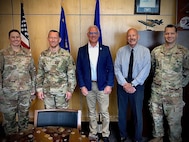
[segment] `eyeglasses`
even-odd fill
[[[89,35],[98,35],[98,32],[89,32]]]

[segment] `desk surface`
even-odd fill
[[[65,128],[61,127],[47,127],[45,128],[37,128],[29,130],[23,133],[15,134],[14,134],[7,138],[9,140],[7,141],[16,142],[51,142],[89,142],[88,136],[87,138],[85,134],[80,133],[78,129]]]

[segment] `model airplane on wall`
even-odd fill
[[[140,20],[137,21],[145,25],[150,27],[154,27],[154,26],[163,24],[163,19],[160,20],[156,19],[155,20],[151,19],[147,19],[146,21]]]

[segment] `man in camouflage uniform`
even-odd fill
[[[50,47],[41,53],[39,60],[38,68],[37,81],[37,94],[39,99],[44,100],[45,108],[49,109],[52,108],[68,108],[68,102],[71,98],[76,85],[75,66],[74,60],[73,59],[69,52],[61,48],[60,48],[59,44],[61,40],[60,36],[58,31],[54,30],[50,30],[48,35],[48,39]]]
[[[181,120],[183,109],[184,103],[182,99],[183,91],[182,87],[186,86],[189,80],[189,50],[180,45],[176,44],[177,32],[177,28],[173,25],[167,25],[164,32],[165,44],[159,46],[152,50],[151,57],[152,55],[152,67],[154,75],[153,74],[152,92],[150,102],[150,110],[153,118],[154,124],[153,136],[156,137],[149,142],[163,142],[164,130],[163,125],[163,121],[164,115],[167,120],[169,127],[169,138],[170,142],[182,142],[181,133],[182,130],[181,125]]]
[[[0,53],[0,88],[1,92],[0,97],[0,109],[3,113],[4,119],[3,123],[4,125],[5,133],[8,135],[17,132],[17,130],[22,131],[26,130],[28,126],[29,116],[30,96],[35,93],[35,88],[36,70],[32,56],[30,50],[27,49],[21,46],[21,36],[19,31],[15,29],[14,29],[9,32],[9,36],[10,46],[7,48],[1,50]],[[16,116],[16,112],[18,115],[18,127],[17,129]]]

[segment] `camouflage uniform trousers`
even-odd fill
[[[65,96],[66,97],[64,93],[60,93],[56,92],[57,93],[44,92],[45,96],[44,94],[45,98],[44,99],[44,104],[46,109],[51,109],[60,108],[60,109],[62,108],[67,109],[69,106],[68,101],[66,101],[66,100]]]
[[[3,114],[3,124],[6,135],[11,135],[9,134],[15,133],[19,131],[23,131],[28,129],[29,115],[29,111],[30,101],[31,91],[22,91],[18,92],[4,91],[2,99],[0,103],[1,103],[1,110]],[[18,124],[16,121],[16,114],[18,114]]]
[[[182,88],[175,90],[175,94],[170,94],[167,92],[159,93],[158,89],[156,88],[152,88],[152,92],[149,106],[153,119],[154,123],[153,134],[154,137],[163,137],[164,135],[163,119],[165,115],[166,120],[167,119],[169,127],[169,138],[170,142],[180,142],[182,141],[181,134],[182,130],[181,123],[181,118],[183,114],[183,108],[185,104],[183,100],[182,99]],[[173,95],[174,97],[170,96]]]

